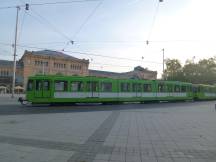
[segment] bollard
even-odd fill
[[[215,105],[215,112],[216,110],[216,103]]]

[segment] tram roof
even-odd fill
[[[73,78],[78,79],[86,79],[90,78],[93,79],[110,80],[114,80],[129,81],[133,82],[137,81],[140,82],[138,81],[152,82],[156,81],[160,83],[171,84],[185,84],[190,85],[193,83],[183,82],[177,81],[173,81],[157,80],[147,80],[131,79],[117,79],[105,77],[88,76],[78,76],[74,75],[74,76],[56,75],[46,75],[36,74],[38,75],[30,76],[29,79],[64,79],[62,78],[69,79]]]

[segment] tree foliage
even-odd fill
[[[215,58],[203,59],[198,62],[196,63],[195,64],[194,60],[187,60],[183,67],[179,60],[175,59],[167,59],[166,62],[166,68],[164,72],[163,76],[165,80],[175,80],[189,82],[199,84],[215,84],[216,82],[216,58],[214,57]]]

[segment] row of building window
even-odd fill
[[[54,63],[54,68],[64,68],[65,69],[66,68],[66,64],[58,63]]]
[[[46,66],[47,67],[48,66],[48,62],[46,61],[40,61],[36,60],[35,62],[35,66]],[[65,69],[66,68],[66,64],[60,63],[54,63],[54,68],[60,68]],[[70,67],[72,70],[81,70],[82,68],[82,66],[80,65],[71,64]]]
[[[81,65],[77,65],[71,64],[70,68],[74,70],[81,70],[82,66],[81,68]]]
[[[71,64],[70,67],[72,70],[81,70],[82,66],[81,68],[81,65],[79,65]],[[66,68],[66,64],[58,63],[54,63],[54,67],[57,68]]]
[[[0,72],[0,76],[9,76],[9,71],[6,71],[4,70]]]
[[[48,62],[46,61],[35,61],[35,66],[48,66]]]

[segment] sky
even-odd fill
[[[37,3],[74,1],[72,0],[0,0],[0,55],[0,59],[13,60],[13,49],[9,44],[13,44],[14,40],[16,16],[16,8],[1,9],[1,7],[21,5],[27,3],[31,4],[28,12],[23,7],[19,12],[18,39],[17,60],[21,58],[25,50],[34,51],[48,49],[62,51],[64,48],[64,52],[75,57],[89,59],[90,63],[90,69],[119,72],[124,72],[132,70],[136,66],[141,66],[150,70],[158,71],[158,78],[161,78],[163,57],[162,49],[164,49],[165,59],[170,58],[179,59],[183,65],[187,59],[195,58],[195,61],[202,59],[216,56],[216,23],[215,19],[216,11],[216,1],[212,0],[164,0],[160,3],[159,0],[102,0],[77,2],[64,4],[42,5],[31,5]],[[73,44],[69,43],[71,39],[75,42]],[[148,46],[146,43],[147,39],[149,42]],[[110,57],[100,57],[105,55]]]

